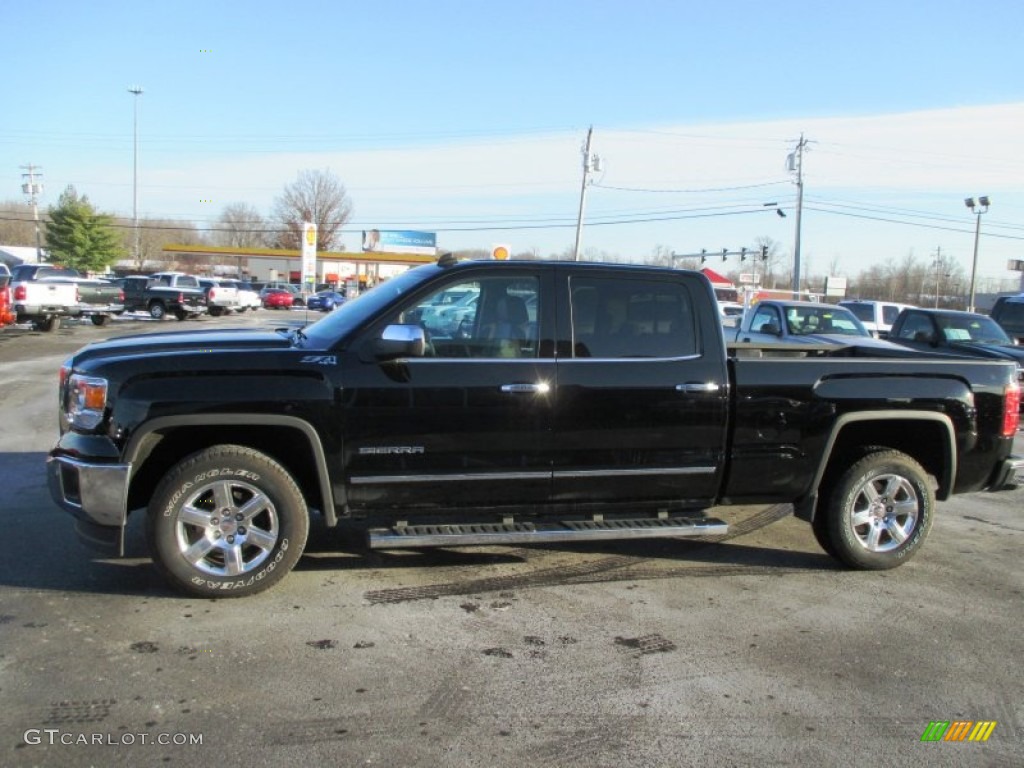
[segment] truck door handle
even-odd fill
[[[550,385],[546,382],[538,383],[515,383],[502,385],[500,390],[504,393],[515,394],[547,394],[550,390]]]
[[[720,387],[717,383],[711,382],[690,382],[692,383],[679,384],[674,388],[678,391],[690,394],[696,394],[711,393],[719,391]]]

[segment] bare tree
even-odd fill
[[[173,244],[190,245],[203,245],[203,239],[195,225],[190,222],[166,219],[139,218],[139,254],[132,267],[135,271],[163,268],[174,263],[176,256],[163,250],[164,246]],[[115,225],[121,234],[121,238],[127,252],[131,253],[134,249],[134,229],[132,219],[122,217],[115,220]]]
[[[300,250],[303,222],[312,221],[317,227],[317,248],[321,251],[329,250],[336,244],[340,245],[339,231],[351,217],[352,206],[344,186],[336,176],[329,171],[306,170],[299,173],[297,180],[284,188],[282,195],[275,200],[273,212],[274,225],[282,231],[276,236],[277,247]]]
[[[785,275],[788,281],[788,276],[782,266],[785,254],[782,254],[780,244],[771,237],[761,236],[754,240],[759,249],[764,249],[767,257],[762,264],[761,270],[762,274],[762,286],[774,288],[778,279]]]
[[[219,216],[215,239],[218,244],[228,247],[245,248],[265,247],[267,243],[267,222],[255,207],[243,202],[235,202],[225,206]]]
[[[35,226],[31,205],[20,201],[7,200],[0,202],[0,244],[19,246],[36,246]],[[45,224],[46,218],[44,212],[40,210],[40,225]]]

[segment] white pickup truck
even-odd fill
[[[199,278],[199,283],[206,293],[209,314],[214,317],[220,316],[230,311],[240,309],[240,303],[237,288],[228,281],[223,281],[217,278],[204,278]]]
[[[34,265],[18,265],[12,270],[11,294],[18,323],[32,323],[36,329],[51,332],[59,328],[62,317],[79,315],[78,306],[79,302],[77,288],[73,282],[60,280],[59,270],[48,272],[45,279],[36,279],[35,272],[39,269]],[[79,277],[77,272],[69,271],[68,277]]]

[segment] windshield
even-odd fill
[[[791,307],[786,308],[786,318],[790,333],[796,335],[815,335],[820,334],[854,336],[870,336],[870,334],[853,314],[845,308],[826,305]]]
[[[318,321],[304,328],[304,346],[319,349],[329,348],[361,325],[399,297],[415,288],[438,271],[437,265],[425,265],[408,271],[379,284],[356,298],[339,305],[337,309]]]
[[[1013,345],[1012,341],[999,325],[988,317],[977,315],[965,315],[961,316],[939,317],[937,321],[946,339],[951,342],[976,343],[982,343],[1002,345]]]

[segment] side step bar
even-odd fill
[[[370,549],[536,543],[674,537],[687,537],[726,534],[728,529],[726,522],[711,518],[698,518],[669,517],[625,520],[585,520],[575,521],[423,525],[408,525],[368,530],[368,541]]]

